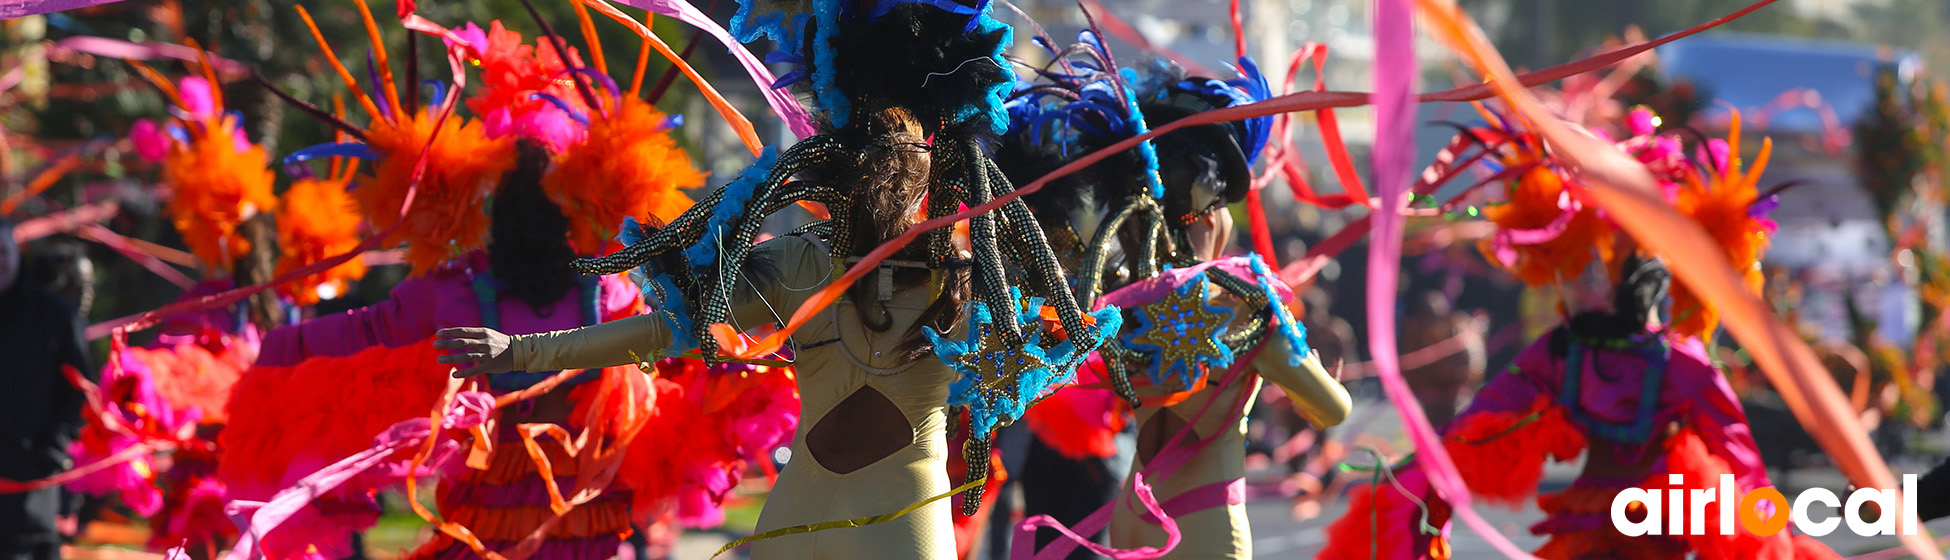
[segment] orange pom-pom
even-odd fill
[[[1528,171],[1508,185],[1506,202],[1485,207],[1484,216],[1502,230],[1537,230],[1549,227],[1566,212],[1573,212],[1561,233],[1547,240],[1532,244],[1509,244],[1508,249],[1515,257],[1510,262],[1499,257],[1494,238],[1484,240],[1481,249],[1489,262],[1503,266],[1525,283],[1534,286],[1547,285],[1580,277],[1595,257],[1609,262],[1614,230],[1595,210],[1577,205],[1566,208],[1563,203],[1568,195],[1564,178],[1551,168],[1539,166]],[[1506,164],[1518,166],[1521,162],[1506,158]]]
[[[480,124],[451,116],[442,124],[437,143],[428,148],[436,117],[423,112],[396,122],[375,122],[366,133],[371,148],[380,156],[370,175],[362,176],[352,194],[366,218],[382,231],[398,225],[397,236],[409,246],[407,259],[416,274],[426,273],[451,257],[484,247],[489,219],[483,208],[486,198],[502,175],[513,167],[513,138],[490,139]],[[409,215],[401,222],[398,214],[411,184],[415,165],[424,149],[429,160]]]
[[[233,117],[220,115],[197,123],[185,123],[191,131],[189,141],[174,143],[164,159],[162,181],[171,189],[166,211],[195,256],[207,265],[219,270],[228,268],[232,260],[250,251],[249,241],[234,235],[239,224],[258,213],[272,211],[278,203],[273,193],[274,174],[266,167],[267,155],[261,147],[241,140],[237,132],[240,125]]]
[[[346,180],[302,179],[293,183],[283,195],[277,218],[282,256],[277,268],[278,275],[355,249],[359,244],[360,217],[351,198],[345,191]],[[335,267],[279,286],[279,290],[303,307],[313,305],[323,299],[349,292],[350,283],[363,277],[367,269],[363,261],[355,258]]]
[[[612,114],[591,123],[586,141],[560,156],[543,183],[549,196],[571,220],[571,246],[581,254],[601,254],[611,249],[620,226],[626,217],[642,220],[654,216],[662,223],[674,219],[694,203],[682,190],[702,187],[705,177],[668,133],[667,117],[648,103],[628,97]]]

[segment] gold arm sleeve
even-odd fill
[[[1290,352],[1287,342],[1272,336],[1253,362],[1262,377],[1280,387],[1285,391],[1302,417],[1319,429],[1332,426],[1343,422],[1351,411],[1351,400],[1344,386],[1324,369],[1318,359],[1318,353],[1310,350],[1298,368],[1289,364]]]
[[[608,367],[633,363],[632,352],[642,359],[654,359],[653,354],[668,345],[671,335],[661,318],[654,315],[637,315],[618,320],[575,329],[513,336],[510,347],[516,371],[544,371]]]

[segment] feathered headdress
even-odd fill
[[[470,62],[479,69],[482,83],[464,102],[470,111],[480,116],[490,137],[514,135],[540,140],[552,151],[559,153],[584,140],[588,125],[586,117],[579,123],[574,115],[585,114],[590,110],[573,83],[563,77],[582,63],[575,49],[568,47],[566,57],[547,41],[539,41],[534,45],[526,44],[518,32],[505,29],[497,19],[485,31],[470,22],[454,31],[476,55]]]
[[[282,253],[276,271],[278,275],[352,250],[360,244],[361,219],[354,202],[345,190],[351,179],[349,165],[345,171],[330,177],[314,177],[295,180],[282,196],[279,211],[276,216],[279,243]],[[303,307],[350,292],[351,283],[363,277],[367,269],[363,260],[353,259],[340,265],[279,286],[279,290]]]
[[[688,155],[668,132],[682,120],[664,115],[648,103],[633,97],[627,97],[605,117],[596,117],[589,126],[586,140],[559,156],[542,184],[546,192],[570,219],[571,246],[580,254],[600,254],[618,247],[612,244],[626,218],[641,220],[654,217],[658,223],[672,221],[695,204],[684,191],[704,186],[705,173],[697,169]]]
[[[315,176],[305,169],[282,194],[276,219],[277,235],[282,253],[275,272],[281,276],[290,271],[355,249],[360,245],[363,220],[356,205],[346,190],[356,170],[356,161],[346,158],[333,158],[327,175]],[[279,291],[305,307],[347,293],[352,283],[363,277],[368,268],[362,259],[352,259],[332,268],[278,286]],[[342,99],[334,98],[334,115],[342,118],[344,110]],[[345,132],[336,132],[335,139],[344,140]]]
[[[608,274],[640,267],[650,298],[660,302],[682,345],[695,344],[708,359],[716,360],[717,342],[708,329],[728,320],[732,292],[742,284],[743,264],[763,218],[797,201],[826,204],[834,218],[816,229],[824,233],[834,256],[845,257],[859,249],[851,236],[855,185],[800,177],[854,178],[868,148],[884,143],[883,132],[868,129],[866,116],[894,108],[911,114],[932,142],[927,214],[940,218],[1012,190],[979,139],[1006,131],[1008,118],[1001,106],[1014,81],[1002,52],[1011,40],[1011,29],[988,16],[988,2],[824,0],[786,2],[753,0],[744,2],[732,21],[731,32],[742,40],[771,39],[779,46],[772,59],[797,66],[774,86],[800,85],[810,89],[814,112],[826,131],[781,151],[771,147],[743,174],[661,229],[631,232],[631,246],[615,254],[576,263],[585,274]],[[1114,310],[1096,313],[1093,327],[1070,293],[1058,262],[1024,204],[1014,200],[998,213],[972,218],[976,307],[959,341],[928,330],[938,355],[964,378],[951,389],[950,404],[971,409],[973,437],[965,451],[975,479],[986,475],[988,436],[995,426],[1014,421],[1026,406],[1066,379],[1119,320]],[[930,263],[945,269],[955,255],[948,230],[937,230],[929,235]],[[1037,311],[1046,302],[1054,308],[1068,338],[1042,337]],[[1020,289],[1010,283],[1010,259],[1028,280]],[[971,512],[981,493],[970,491],[963,508]]]
[[[635,96],[643,74],[638,74],[627,96],[606,73],[606,65],[585,66],[573,47],[557,47],[558,38],[544,22],[545,35],[532,46],[522,43],[522,37],[495,20],[485,32],[471,22],[460,28],[448,42],[467,47],[484,83],[464,103],[483,118],[489,137],[516,136],[540,141],[557,156],[542,184],[549,197],[570,219],[571,246],[578,254],[600,254],[610,249],[624,219],[653,220],[659,224],[675,218],[694,203],[683,191],[703,186],[704,176],[669,134],[683,119],[660,113],[652,104]]]
[[[1497,226],[1497,233],[1480,244],[1486,257],[1532,287],[1575,281],[1584,275],[1594,260],[1609,264],[1625,255],[1612,254],[1616,227],[1598,211],[1582,204],[1576,196],[1577,185],[1558,167],[1543,143],[1486,109],[1492,124],[1466,132],[1487,143],[1502,146],[1493,154],[1500,168],[1516,174],[1504,184],[1504,200],[1484,208],[1483,216]],[[1665,200],[1707,230],[1757,294],[1764,280],[1758,265],[1776,225],[1766,216],[1779,201],[1775,193],[1761,193],[1756,185],[1771,153],[1771,141],[1764,140],[1753,167],[1742,171],[1739,153],[1741,128],[1738,112],[1733,113],[1728,139],[1706,139],[1689,159],[1678,137],[1658,134],[1652,112],[1638,107],[1628,114],[1623,128],[1631,136],[1616,143],[1620,149],[1635,155],[1663,185]],[[1710,302],[1701,301],[1681,283],[1671,287],[1670,333],[1710,340],[1718,322],[1718,312]]]
[[[1530,286],[1554,285],[1575,280],[1582,276],[1595,259],[1608,263],[1612,261],[1614,227],[1593,208],[1583,205],[1572,193],[1573,186],[1571,176],[1555,166],[1541,141],[1527,132],[1515,129],[1498,117],[1481,131],[1472,132],[1480,139],[1491,138],[1505,141],[1493,156],[1497,170],[1522,168],[1515,177],[1503,183],[1503,198],[1501,202],[1488,205],[1482,211],[1485,218],[1497,226],[1497,234],[1481,241],[1480,249],[1488,261],[1509,271]]]
[[[1151,126],[1168,123],[1201,112],[1269,99],[1270,89],[1250,58],[1239,58],[1239,77],[1229,80],[1189,76],[1178,66],[1160,58],[1145,72],[1119,67],[1096,31],[1086,28],[1077,43],[1059,51],[1047,36],[1034,39],[1053,59],[1048,65],[1034,69],[1037,79],[1020,82],[1007,105],[1012,120],[1010,136],[1003,149],[1019,179],[1033,178],[1026,173],[1047,170],[1071,158],[1147,132]],[[1067,200],[1085,195],[1101,205],[1145,204],[1135,197],[1146,196],[1159,208],[1135,207],[1138,214],[1160,213],[1168,224],[1183,226],[1222,204],[1241,200],[1251,185],[1251,168],[1270,135],[1271,117],[1257,117],[1239,121],[1190,127],[1150,141],[1086,171],[1088,179],[1067,179],[1072,188],[1046,189],[1028,196],[1039,212],[1067,209],[1102,214],[1097,207],[1085,210]],[[1177,260],[1153,247],[1130,254],[1137,269],[1155,269],[1160,259]],[[1098,236],[1096,231],[1073,232],[1099,243],[1115,243],[1111,236]],[[1055,223],[1093,221],[1075,215]],[[1095,185],[1085,192],[1075,185]],[[1173,228],[1171,234],[1182,234],[1182,227]],[[1086,301],[1096,294],[1092,292],[1081,295]],[[1216,168],[1201,168],[1209,160]]]
[[[374,96],[357,89],[357,81],[333,53],[303,6],[296,7],[332,68],[340,74],[371,121],[363,130],[311,109],[317,115],[362,141],[319,145],[299,150],[284,158],[287,166],[318,157],[356,157],[370,160],[371,166],[354,180],[350,195],[363,215],[379,231],[390,231],[408,246],[407,260],[417,274],[426,273],[452,257],[485,247],[489,220],[482,208],[499,178],[514,166],[514,139],[490,136],[481,122],[441,115],[416,106],[413,98],[403,98],[395,87],[389,61],[369,10],[362,1],[359,6],[370,36],[377,77]],[[435,89],[431,102],[435,107],[445,102],[445,83],[430,80]],[[417,177],[418,182],[410,213],[402,218],[399,213]]]
[[[1759,262],[1777,225],[1766,215],[1778,202],[1773,194],[1764,195],[1756,188],[1772,151],[1771,139],[1765,139],[1752,166],[1743,171],[1740,153],[1741,130],[1739,115],[1734,111],[1727,140],[1710,139],[1702,149],[1700,166],[1686,168],[1674,196],[1674,207],[1701,225],[1722,248],[1736,271],[1743,273],[1749,288],[1759,295],[1765,281]],[[1673,331],[1681,335],[1694,336],[1710,342],[1718,324],[1719,313],[1714,305],[1699,298],[1681,282],[1671,287]]]
[[[1269,133],[1270,118],[1189,127],[1160,137],[1098,163],[1026,197],[1072,258],[1079,302],[1088,307],[1101,292],[1156,275],[1164,265],[1195,265],[1185,226],[1225,204],[1243,199],[1252,182],[1250,169]],[[1186,76],[1176,65],[1160,60],[1145,73],[1119,68],[1095,29],[1085,29],[1076,44],[1059,51],[1047,36],[1034,39],[1053,59],[1035,70],[1036,79],[1019,83],[1008,104],[1013,126],[998,158],[1017,181],[1036,178],[1077,156],[1147,132],[1148,126],[1177,120],[1200,112],[1267,99],[1270,91],[1250,59],[1239,59],[1240,77],[1230,81]],[[1101,352],[1118,359],[1106,360],[1115,391],[1134,406],[1139,402],[1123,364],[1150,361],[1154,384],[1173,377],[1190,388],[1208,369],[1195,364],[1148,358],[1132,348],[1145,345],[1143,333],[1166,321],[1138,315],[1135,339],[1107,341]],[[1222,272],[1211,275],[1218,285],[1262,312],[1242,332],[1208,331],[1215,339],[1210,357],[1230,364],[1231,346],[1256,345],[1277,313],[1266,288]],[[1199,282],[1190,309],[1210,311],[1203,301],[1206,284]]]
[[[149,67],[130,61],[144,77],[168,96],[177,115],[161,126],[145,120],[137,122],[133,138],[141,154],[162,159],[162,184],[170,189],[165,210],[194,255],[213,270],[228,270],[233,260],[250,252],[250,240],[234,234],[240,224],[260,212],[271,212],[278,204],[273,192],[274,174],[268,167],[267,153],[245,137],[242,114],[224,109],[223,94],[213,68],[205,61],[193,65],[202,75],[183,78],[177,86]]]

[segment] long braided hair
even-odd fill
[[[663,227],[626,227],[627,249],[599,258],[577,260],[573,266],[583,274],[610,274],[634,269],[646,282],[646,292],[676,333],[670,351],[697,347],[709,363],[720,359],[709,326],[729,321],[732,293],[750,277],[752,243],[764,218],[800,200],[825,204],[832,219],[804,228],[824,237],[834,258],[861,256],[910,226],[925,186],[926,216],[937,219],[988,201],[1014,188],[987,154],[991,139],[1008,128],[1001,104],[1014,80],[1001,54],[1012,36],[1009,28],[987,16],[988,2],[815,0],[807,2],[742,2],[730,30],[745,41],[768,37],[783,48],[773,58],[799,63],[801,70],[786,74],[791,84],[808,90],[823,132],[781,151],[772,147],[741,175]],[[942,293],[919,324],[928,341],[909,336],[904,346],[910,357],[932,352],[955,368],[964,380],[951,387],[950,405],[969,407],[972,436],[965,450],[971,480],[987,476],[989,435],[1074,372],[1101,337],[1071,294],[1063,270],[1026,205],[1019,200],[970,220],[972,258],[958,257],[947,229],[927,233],[927,246],[905,248],[945,273]],[[997,335],[1011,351],[1057,355],[1038,376],[976,371],[958,350],[941,346],[939,336],[952,331],[971,337]],[[1068,340],[1039,337],[1041,326],[1019,313],[1026,301],[1052,306]],[[890,326],[864,300],[855,296],[859,319],[869,328]],[[982,496],[979,484],[964,498],[963,511],[972,512]],[[974,300],[968,326],[954,326],[966,299]],[[1009,391],[987,392],[1004,384]]]
[[[1089,307],[1101,294],[1157,274],[1165,266],[1196,265],[1187,231],[1192,222],[1243,198],[1251,183],[1250,167],[1264,143],[1270,122],[1255,119],[1183,128],[1117,154],[1024,197],[1059,244],[1076,280],[1075,292],[1080,304]],[[1146,73],[1121,68],[1092,28],[1079,34],[1079,42],[1059,51],[1048,37],[1039,38],[1052,62],[1032,67],[1037,78],[1019,83],[1008,105],[1013,125],[998,156],[1018,181],[1036,178],[1076,157],[1146,132],[1150,128],[1201,112],[1267,98],[1269,91],[1250,60],[1240,59],[1241,78],[1229,81],[1189,76],[1175,64],[1156,59]],[[1229,331],[1224,342],[1237,350],[1259,343],[1275,314],[1265,288],[1216,268],[1209,275],[1216,284],[1258,310],[1243,327]],[[1101,348],[1114,391],[1134,407],[1139,405],[1126,363],[1145,363],[1149,358],[1112,339]]]

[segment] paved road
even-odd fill
[[[1324,545],[1326,525],[1339,518],[1345,507],[1330,506],[1322,517],[1307,521],[1294,522],[1284,502],[1257,502],[1248,505],[1253,527],[1255,559],[1312,559]],[[1481,514],[1522,549],[1531,550],[1542,544],[1542,539],[1529,535],[1527,527],[1542,518],[1541,512],[1532,505],[1518,512],[1493,507],[1480,509]],[[1845,556],[1897,546],[1894,537],[1868,538],[1853,535],[1845,526],[1820,540]],[[1451,530],[1453,557],[1459,559],[1500,558],[1486,540],[1459,523],[1452,524]],[[1950,535],[1950,520],[1941,520],[1926,525],[1936,536]]]
[[[1288,501],[1276,498],[1250,502],[1247,509],[1253,528],[1255,558],[1288,560],[1315,558],[1325,542],[1325,527],[1345,512],[1345,504],[1337,500],[1311,520],[1295,521]],[[1528,527],[1543,517],[1532,502],[1520,510],[1512,511],[1495,507],[1479,507],[1480,513],[1520,548],[1528,551],[1542,544],[1542,539],[1529,534]],[[1847,482],[1830,467],[1772,474],[1787,496],[1794,496],[1803,488],[1824,487],[1841,494]],[[1843,527],[1820,540],[1845,556],[1898,546],[1893,537],[1860,537]],[[1486,540],[1458,522],[1451,527],[1453,557],[1459,559],[1500,558]],[[1365,418],[1359,415],[1349,422],[1364,432],[1392,441],[1406,442],[1399,423],[1390,412],[1381,412]],[[720,534],[689,534],[681,544],[675,560],[704,560],[731,538]],[[1581,467],[1574,464],[1548,467],[1543,485],[1547,491],[1569,484]],[[1924,460],[1899,460],[1891,467],[1899,474],[1923,472],[1932,466]],[[1950,432],[1929,435],[1921,444],[1925,449],[1950,450]],[[1936,536],[1950,535],[1950,518],[1925,525]],[[1375,401],[1357,402],[1357,409],[1367,411],[1390,411],[1385,402]]]

